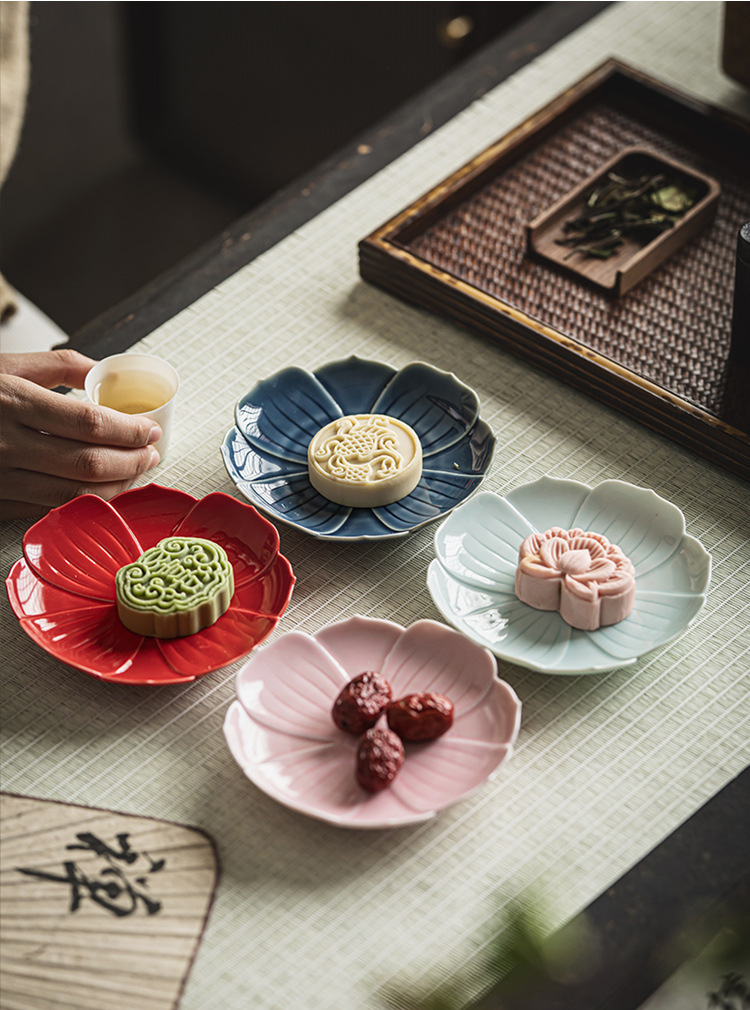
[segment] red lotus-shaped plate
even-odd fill
[[[109,503],[94,495],[84,495],[50,512],[27,531],[23,543],[23,558],[16,562],[5,582],[11,606],[26,633],[45,650],[63,662],[103,680],[137,685],[184,683],[223,666],[249,652],[272,632],[288,605],[295,580],[289,562],[279,552],[278,530],[252,507],[220,492],[199,499],[180,491],[152,484],[119,494]],[[169,535],[202,537],[222,545],[234,569],[235,592],[228,610],[215,624],[191,636],[166,640],[140,636],[126,629],[117,617],[115,572]]]

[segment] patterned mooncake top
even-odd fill
[[[215,622],[227,609],[234,591],[233,569],[223,548],[211,541],[193,537],[168,537],[142,554],[138,560],[119,569],[115,576],[118,610],[121,621],[131,630],[139,634],[167,638],[190,634]]]
[[[422,453],[420,439],[406,422],[385,415],[373,414],[346,415],[331,422],[318,431],[311,441],[308,450],[309,477],[313,487],[330,500],[351,507],[378,507],[398,500],[411,492],[421,477]]]
[[[530,535],[521,543],[516,579],[516,594],[522,601],[537,609],[559,610],[564,620],[573,627],[589,631],[621,621],[632,611],[635,595],[635,572],[632,564],[619,547],[600,534],[576,529],[568,530],[554,527],[546,531]]]

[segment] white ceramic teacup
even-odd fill
[[[162,429],[162,438],[154,445],[162,461],[165,457],[171,432],[174,404],[179,385],[179,376],[173,366],[163,359],[144,353],[121,353],[104,358],[92,367],[85,378],[85,392],[90,401],[130,414],[141,414],[157,422]]]

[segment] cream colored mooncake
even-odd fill
[[[419,482],[422,471],[422,447],[418,436],[408,424],[390,416],[374,414],[346,415],[329,423],[316,433],[308,446],[308,470],[311,484],[322,495],[335,503],[350,507],[375,508],[393,503],[411,493]]]

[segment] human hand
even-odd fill
[[[107,499],[128,488],[136,478],[159,463],[159,455],[153,445],[162,435],[159,426],[145,416],[124,414],[114,410],[53,392],[55,386],[83,388],[85,376],[95,362],[71,349],[23,354],[0,354],[0,520],[40,516],[80,494],[93,493]]]

